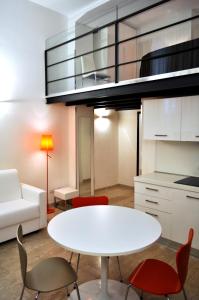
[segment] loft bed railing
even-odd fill
[[[177,28],[179,26],[185,23],[195,21],[193,20],[199,19],[199,15],[197,15],[182,19],[163,26],[146,31],[124,39],[120,39],[119,29],[120,24],[128,19],[153,9],[166,3],[172,0],[163,0],[158,2],[126,16],[113,21],[100,27],[94,29],[50,48],[45,51],[45,80],[46,96],[49,96],[49,86],[50,84],[72,79],[74,80],[74,85],[71,89],[78,89],[77,80],[80,79],[82,80],[83,76],[88,75],[95,72],[96,74],[103,71],[111,70],[113,75],[112,82],[116,83],[120,82],[120,67],[127,65],[135,65],[139,67],[139,72],[137,69],[137,77],[149,76],[151,72],[144,73],[145,66],[148,64],[149,65],[155,60],[164,58],[173,55],[177,55],[187,51],[193,51],[193,49],[198,48],[198,43],[193,43],[192,48],[186,49],[182,47],[175,47],[175,53],[166,52],[162,53],[157,51],[152,51],[152,52],[157,52],[155,56],[147,53],[147,54],[140,58],[121,62],[119,57],[120,45],[134,40],[136,41],[141,38],[155,34],[155,33],[163,31],[173,27]],[[112,25],[114,29],[114,42],[101,47],[96,48],[92,50],[80,53],[52,63],[49,63],[48,55],[52,51],[59,49],[64,46],[73,43],[77,43],[78,40],[88,37],[90,35],[94,35],[98,33],[105,28],[110,28]],[[76,60],[89,55],[95,55],[101,51],[110,49],[112,46],[114,49],[114,63],[104,66],[100,68],[93,68],[86,72],[76,72]],[[75,69],[74,73],[67,76],[60,77],[53,79],[49,79],[49,69],[56,66],[73,61],[74,69]],[[70,90],[70,88],[67,91],[67,84],[66,86],[66,92]],[[151,75],[158,74],[153,72]],[[191,66],[192,68],[197,66]]]

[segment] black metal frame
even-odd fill
[[[154,8],[173,0],[163,0],[121,18],[117,18],[116,20],[83,34],[69,40],[65,42],[50,48],[45,51],[45,79],[46,95],[48,95],[48,84],[54,82],[75,78],[90,73],[90,71],[48,81],[48,68],[87,55],[98,52],[111,47],[115,47],[115,64],[105,67],[93,70],[93,72],[97,72],[109,69],[114,67],[115,73],[115,83],[119,82],[119,68],[124,65],[132,64],[150,60],[152,58],[145,58],[119,63],[119,48],[120,44],[166,29],[199,18],[199,15],[188,18],[163,26],[123,40],[119,40],[119,23],[134,16]],[[67,102],[67,105],[81,104],[85,104],[89,105],[90,101],[95,107],[103,107],[103,99],[98,99],[95,104],[95,92],[99,96],[96,98],[107,97],[113,97],[113,99],[118,96],[126,99],[131,99],[131,103],[122,103],[119,107],[119,103],[114,103],[116,110],[125,109],[138,109],[140,106],[140,98],[148,95],[151,96],[161,95],[161,88],[158,92],[154,91],[149,91],[153,88],[154,82],[158,86],[155,80],[151,85],[149,90],[147,95],[139,88],[144,88],[149,83],[134,83],[133,86],[125,86],[117,87],[117,91],[113,91],[113,88],[108,89],[103,89],[96,91],[92,91],[81,93],[77,92],[74,94],[70,94],[66,96],[59,96],[59,100],[53,97],[47,99],[47,103],[63,102]],[[66,59],[49,65],[47,65],[47,58],[48,52],[75,41],[88,35],[93,34],[104,28],[109,27],[114,25],[115,31],[115,42],[100,48],[95,49]],[[170,83],[171,79],[167,79],[166,86],[162,87],[169,93],[167,86],[171,87]],[[187,51],[188,50],[181,50],[171,54],[173,55]],[[135,103],[135,100],[132,101],[132,97],[139,98],[139,103]],[[155,57],[160,58],[167,56],[169,54],[163,54],[161,55]],[[104,107],[112,108],[111,103],[104,105]],[[184,93],[190,94],[189,87]],[[181,85],[179,81],[180,77],[176,80],[181,87]],[[165,80],[161,81],[165,84]],[[88,99],[85,101],[82,99]]]
[[[138,112],[137,113],[137,144],[136,159],[136,175],[139,176],[140,174],[139,175],[140,163],[140,121],[141,111],[140,111]]]
[[[82,56],[83,56],[98,52],[111,47],[115,47],[115,65],[108,66],[106,67],[93,70],[93,72],[97,72],[112,68],[116,69],[115,70],[115,83],[119,82],[119,67],[123,65],[141,62],[141,59],[127,62],[123,63],[119,63],[119,45],[126,42],[143,36],[175,25],[188,21],[188,19],[177,22],[173,24],[170,24],[166,26],[152,30],[148,32],[123,40],[119,40],[119,23],[129,18],[144,12],[171,1],[172,0],[163,0],[151,5],[146,7],[140,10],[121,18],[118,18],[115,20],[96,29],[96,28],[60,44],[50,48],[45,51],[45,77],[46,95],[48,95],[48,84],[50,83],[77,77],[90,73],[90,72],[81,73],[65,77],[55,79],[55,80],[48,81],[47,74],[48,74],[47,70],[51,67],[71,60],[74,60]],[[48,52],[75,41],[78,39],[82,38],[91,34],[94,34],[100,30],[104,28],[112,26],[113,24],[115,28],[115,42],[103,47],[74,56],[54,63],[49,65],[47,63],[47,58]],[[189,20],[196,18],[198,16],[193,16],[195,17],[189,18]]]

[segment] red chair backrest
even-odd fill
[[[186,244],[182,245],[179,249],[176,254],[176,263],[181,286],[183,288],[187,275],[188,271],[189,255],[190,257],[191,246],[194,233],[194,230],[191,228],[189,231],[188,240]]]
[[[99,205],[108,205],[109,200],[107,196],[91,196],[87,197],[76,197],[72,199],[72,207],[75,208],[86,206]]]

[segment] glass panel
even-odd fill
[[[81,55],[87,52],[92,51],[93,51],[93,34],[89,34],[81,38],[78,38],[75,42],[75,55],[78,56],[76,55]]]
[[[115,43],[115,26],[113,25],[111,26],[109,26],[95,32],[93,36],[93,49],[95,50],[109,45]]]
[[[47,68],[47,74],[48,82],[51,81],[67,77],[76,75],[89,72],[94,73],[96,69],[106,68],[115,64],[115,52],[114,47],[110,47],[105,49],[104,49],[91,54],[86,55],[79,57],[75,59],[76,64],[75,64],[74,63],[74,59],[61,63],[51,66]],[[104,80],[106,76],[102,75],[107,73],[102,71],[97,73],[99,74],[98,78],[101,75],[100,79]],[[85,74],[84,78],[89,76],[88,75],[90,76],[92,74]],[[76,65],[76,73],[75,70],[75,66]]]
[[[118,6],[118,18],[120,18],[129,15],[130,13],[134,13],[144,8],[156,3],[160,2],[160,0],[133,0],[135,1],[129,0],[125,0],[127,1],[117,1]]]
[[[78,121],[78,144],[79,164],[79,192],[80,196],[90,196],[91,194],[91,119],[88,117],[79,117]]]
[[[140,59],[149,52],[161,49],[165,47],[167,47],[181,43],[191,40],[190,29],[191,22],[187,22],[182,24],[168,28],[164,30],[159,31],[149,35],[144,36],[138,39],[137,40],[137,55],[138,59]]]
[[[119,46],[119,63],[124,63],[142,59],[143,58],[147,60],[145,68],[147,72],[141,73],[142,76],[165,73],[169,65],[173,59],[173,55],[166,55],[165,59],[156,63],[154,58],[151,66],[152,59],[151,52],[182,43],[191,40],[190,30],[191,26],[197,27],[197,23],[195,19],[195,22],[191,21],[184,23],[150,34],[141,37],[127,42],[122,42]],[[140,70],[137,63],[133,65],[136,66],[136,71],[132,72],[131,65],[126,65],[120,70],[126,74],[121,76],[129,79],[132,78],[136,78],[135,74],[140,78]],[[188,57],[189,59],[190,52],[186,52],[183,57],[184,63],[178,64],[176,59],[176,66],[172,67],[177,70],[187,69],[189,64]],[[169,52],[162,51],[162,52],[153,53],[153,55],[164,55]],[[181,47],[180,50],[177,47],[178,51],[183,51],[183,47]],[[176,51],[174,48],[172,51]],[[199,35],[197,32],[196,36]],[[194,53],[191,54],[196,56]],[[186,61],[187,63],[187,68],[186,65]],[[194,63],[196,64],[196,60]]]
[[[47,64],[48,66],[55,63],[60,62],[67,59],[74,57],[75,53],[75,42],[71,42],[69,43],[54,49],[47,52]]]
[[[194,39],[199,38],[199,18],[197,19],[196,19],[192,21],[191,22],[191,35],[192,39]],[[198,14],[196,15],[199,15],[199,9],[194,12]]]
[[[119,67],[119,81],[127,80],[132,79],[138,78],[139,77],[140,67],[140,62],[138,63],[132,63],[120,66]]]
[[[149,10],[124,20],[119,24],[119,41],[129,38],[133,37],[136,35],[142,34],[150,31],[179,21],[184,19],[189,18],[193,15],[198,13],[197,10],[199,8],[199,4],[198,0],[189,0],[191,1],[183,0],[173,0]]]
[[[48,94],[60,93],[63,92],[71,90],[73,90],[75,89],[75,85],[77,80],[77,78],[69,78],[71,79],[66,79],[53,82],[49,83],[48,84]]]
[[[47,68],[47,74],[48,82],[54,80],[64,78],[70,76],[74,76],[75,73],[74,60],[69,60],[71,61],[64,62]]]
[[[131,41],[121,43],[120,45],[119,43],[119,64],[137,60],[137,40],[131,40]]]
[[[100,48],[105,47],[113,43],[115,38],[114,26],[109,26],[105,28],[100,30],[96,30],[96,32],[94,33],[89,34],[81,38],[79,38],[76,40],[75,47],[75,54],[76,56],[81,55],[88,52],[99,49]]]
[[[76,89],[84,87],[89,87],[97,85],[100,85],[112,82],[114,82],[115,78],[115,69],[113,68],[109,68],[101,71],[93,72],[84,76],[78,76],[76,79]]]

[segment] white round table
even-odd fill
[[[73,209],[62,213],[53,218],[48,225],[48,232],[51,238],[64,248],[74,252],[96,256],[101,256],[101,281],[94,280],[80,285],[81,300],[108,300],[112,299],[117,300],[124,299],[126,288],[125,284],[112,280],[108,280],[108,256],[115,256],[126,255],[141,251],[151,245],[160,237],[161,231],[161,227],[158,221],[154,218],[138,210],[120,206],[102,205],[90,206]],[[129,299],[139,300],[138,295],[131,289],[129,295]],[[70,298],[72,300],[76,300],[76,293],[72,292]]]

